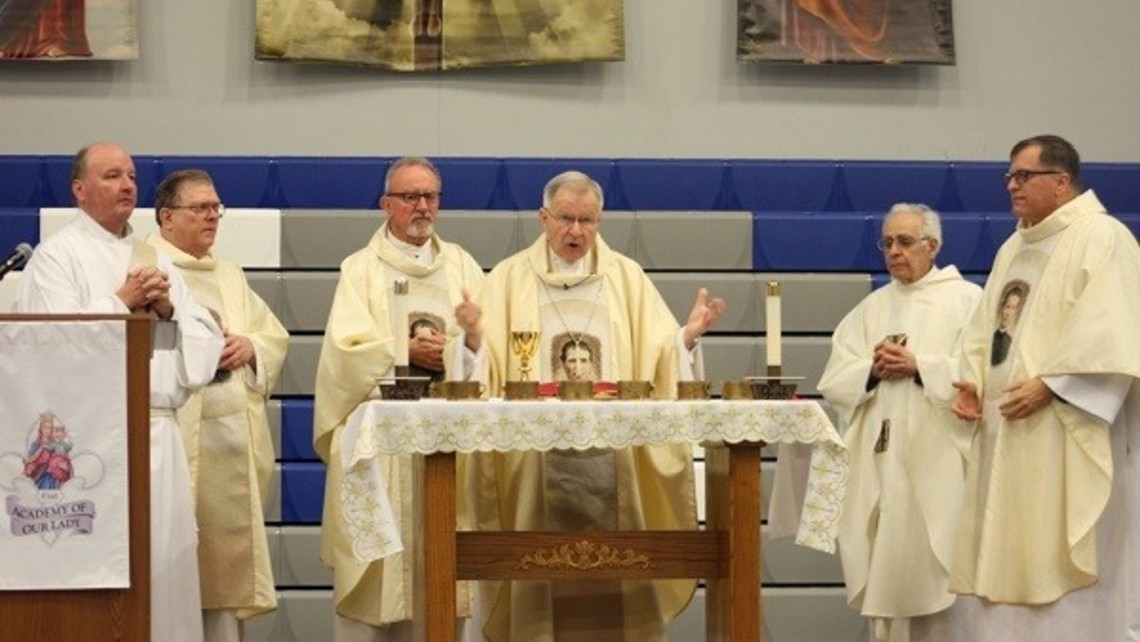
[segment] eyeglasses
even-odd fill
[[[439,202],[442,192],[389,192],[384,195],[393,198],[397,198],[405,204],[411,206],[417,205],[421,199],[425,200],[428,205],[433,205]]]
[[[877,241],[876,246],[883,251],[890,251],[897,245],[900,250],[904,251],[908,250],[921,240],[927,240],[931,237],[916,238],[908,235],[900,235],[896,237],[887,236],[882,238]]]
[[[577,223],[582,229],[592,229],[597,227],[600,223],[600,219],[595,217],[576,217],[568,215],[551,215],[562,227],[571,228]]]
[[[1023,169],[1010,172],[1008,172],[1003,175],[1005,183],[1008,184],[1011,179],[1019,186],[1023,185],[1033,177],[1043,175],[1050,175],[1063,174],[1064,172],[1057,170],[1027,170]]]
[[[226,211],[225,205],[219,202],[213,202],[211,203],[198,203],[186,205],[180,205],[168,206],[167,209],[176,210],[181,209],[190,210],[194,215],[202,216],[209,212],[215,212],[219,218],[223,217]]]

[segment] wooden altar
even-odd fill
[[[707,640],[722,642],[759,641],[761,628],[761,538],[760,451],[765,443],[813,443],[812,474],[797,537],[798,543],[832,552],[848,458],[841,439],[815,401],[646,401],[520,402],[423,400],[416,402],[367,402],[351,416],[343,437],[345,486],[378,488],[382,481],[375,458],[380,453],[412,453],[424,455],[422,518],[423,593],[417,595],[417,614],[421,614],[427,641],[455,642],[456,580],[513,580],[705,578],[707,582]],[[706,524],[702,531],[493,532],[456,530],[456,453],[640,446],[678,442],[704,445],[706,463]],[[353,502],[344,508],[362,528],[351,534],[358,557],[377,559],[401,547],[387,500]],[[544,562],[533,563],[537,552]]]

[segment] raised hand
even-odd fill
[[[473,301],[469,292],[464,288],[462,292],[463,301],[455,307],[456,323],[466,336],[465,344],[471,351],[477,351],[481,348],[483,330],[481,322],[482,312],[480,307]]]
[[[727,307],[725,301],[719,297],[709,297],[707,288],[701,287],[698,292],[695,302],[684,329],[683,337],[686,345],[689,349],[693,348],[697,339],[714,327],[716,323]]]

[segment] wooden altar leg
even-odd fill
[[[456,457],[454,453],[434,453],[425,457],[423,522],[424,528],[424,601],[416,605],[426,616],[426,639],[431,642],[456,642]]]
[[[761,506],[760,495],[760,452],[762,443],[744,443],[725,446],[706,446],[706,529],[724,531],[727,542],[727,555],[722,560],[722,577],[708,579],[706,594],[706,629],[708,642],[759,642],[761,638],[761,562],[760,539]]]

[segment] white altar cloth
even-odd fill
[[[344,476],[343,497],[347,527],[357,556],[365,560],[378,559],[402,550],[397,519],[385,491],[378,455],[491,452],[495,451],[614,448],[672,443],[761,442],[772,444],[812,444],[810,468],[802,506],[796,531],[797,544],[832,553],[848,470],[848,454],[842,440],[817,402],[810,400],[770,401],[538,401],[510,402],[494,400],[455,401],[426,399],[418,401],[366,401],[351,414],[342,437]]]

